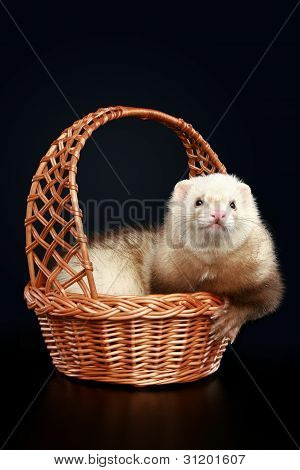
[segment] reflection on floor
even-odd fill
[[[221,368],[214,376],[189,384],[136,389],[131,387],[77,381],[67,378],[55,371],[33,405],[7,443],[5,448],[22,449],[201,449],[254,449],[296,448],[295,444],[247,375],[232,352],[228,351],[223,360]],[[26,357],[16,360],[18,372],[11,366],[5,375],[5,383],[1,390],[4,408],[2,412],[4,428],[0,437],[3,443],[51,370],[47,356],[43,352],[38,358]],[[262,362],[246,364],[295,440],[299,442],[299,428],[293,403],[296,403],[296,390],[290,383],[286,385],[277,365]],[[292,375],[286,379],[292,381]]]

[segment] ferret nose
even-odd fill
[[[216,223],[222,219],[224,219],[226,214],[226,212],[222,210],[215,210],[210,213],[211,217]]]

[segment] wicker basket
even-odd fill
[[[30,280],[25,289],[25,296],[29,308],[34,309],[39,321],[44,339],[53,361],[58,370],[69,376],[99,381],[137,385],[146,385],[193,381],[210,374],[218,369],[222,355],[228,343],[226,339],[218,341],[210,334],[211,316],[216,309],[223,305],[223,301],[210,293],[175,293],[170,295],[128,296],[111,296],[97,293],[87,249],[87,238],[83,231],[82,216],[77,197],[76,171],[81,149],[95,130],[109,121],[126,117],[134,117],[158,121],[173,130],[181,140],[187,153],[190,176],[205,175],[216,171],[226,173],[226,169],[201,135],[181,119],[153,110],[118,106],[100,109],[77,121],[60,135],[43,158],[33,179],[28,201],[26,220],[26,252],[28,261]],[[83,267],[79,273],[72,270],[68,263],[75,254]],[[62,286],[56,278],[61,270],[66,270],[71,277],[69,281]],[[66,288],[75,282],[81,286],[82,294],[67,293]]]

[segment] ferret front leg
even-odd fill
[[[227,299],[224,307],[216,311],[212,316],[213,324],[211,330],[211,334],[213,334],[215,339],[221,339],[226,337],[230,339],[231,343],[234,341],[239,331],[242,326],[247,320],[248,314],[248,310],[244,308],[235,306]]]
[[[283,292],[283,285],[279,273],[275,272],[270,278],[254,288],[246,290],[240,294],[230,296],[226,301],[224,307],[216,311],[212,317],[214,321],[211,331],[217,339],[224,337],[229,337],[232,343],[237,335],[241,327],[246,321],[260,318],[276,310],[281,300]]]

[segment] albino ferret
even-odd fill
[[[243,323],[250,319],[255,319],[273,311],[278,307],[282,296],[283,287],[271,237],[261,220],[250,188],[233,175],[212,174],[204,177],[196,177],[177,183],[169,202],[165,223],[159,229],[141,230],[127,229],[99,236],[89,246],[89,255],[94,268],[94,277],[98,292],[115,295],[145,295],[151,293],[169,293],[176,292],[209,291],[226,298],[226,307],[215,312],[213,330],[216,337],[228,337],[233,341]],[[77,259],[73,258],[70,264],[76,272],[82,269]],[[60,283],[67,281],[69,277],[67,273],[62,272],[59,276]],[[73,292],[82,292],[78,286],[73,285],[66,290]]]

